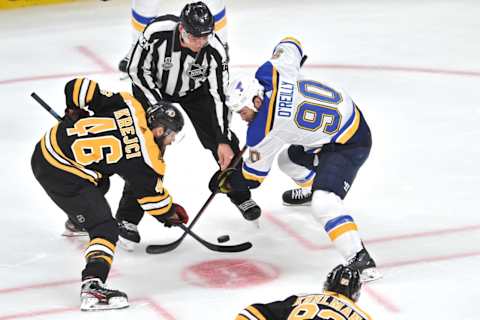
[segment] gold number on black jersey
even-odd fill
[[[312,319],[315,317],[319,310],[317,304],[314,304],[308,303],[306,304],[301,304],[295,307],[291,312],[287,320],[303,320]]]
[[[67,135],[69,136],[76,135],[80,137],[85,136],[89,134],[95,134],[118,129],[117,126],[113,118],[97,117],[89,117],[78,120],[75,124],[73,128],[67,128]]]
[[[320,310],[317,304],[306,303],[308,304],[301,304],[294,308],[291,312],[287,320],[303,320],[314,319],[317,315],[320,319],[329,320],[346,320],[346,318],[342,315],[336,311],[331,309],[324,309]]]
[[[121,140],[112,135],[108,135],[106,136],[96,137],[76,139],[71,148],[76,161],[85,166],[94,162],[98,163],[106,157],[106,163],[110,164],[118,162],[123,156]],[[81,119],[75,123],[74,128],[67,128],[67,136],[76,135],[80,137],[90,134],[96,134],[109,131],[116,130],[117,126],[113,118],[90,117]]]

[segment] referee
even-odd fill
[[[189,3],[183,8],[180,17],[173,15],[159,16],[148,25],[132,50],[127,71],[133,83],[132,88],[134,96],[145,106],[154,106],[160,101],[177,102],[189,117],[204,148],[210,150],[220,166],[220,170],[227,168],[235,153],[239,153],[239,140],[229,128],[231,113],[225,103],[225,91],[228,85],[228,56],[225,45],[214,32],[214,18],[204,2]],[[236,191],[227,194],[246,220],[255,220],[261,215],[261,209],[251,198],[250,191]],[[143,214],[136,203],[132,203],[131,211],[117,212],[117,221],[132,233],[134,240],[140,241],[136,228]],[[130,196],[127,185],[124,190],[123,200],[127,201]]]

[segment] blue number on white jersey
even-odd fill
[[[316,103],[317,101],[332,104],[340,104],[343,100],[341,94],[329,87],[318,82],[310,80],[302,80],[298,82],[299,93],[306,98],[298,107],[295,116],[295,122],[298,127],[305,130],[315,131],[323,127],[323,132],[332,135],[338,131],[341,121],[341,116],[336,107],[332,106],[328,106]]]

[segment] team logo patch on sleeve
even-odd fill
[[[272,58],[270,59],[277,59],[283,54],[284,50],[281,48],[277,48],[272,55]]]
[[[255,162],[259,161],[260,159],[260,154],[259,152],[254,150],[250,150],[249,155],[249,159],[252,163]]]

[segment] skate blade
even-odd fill
[[[311,206],[311,202],[312,201],[300,204],[292,204],[284,202],[283,203],[284,206],[294,207],[303,206]]]
[[[67,237],[81,237],[88,236],[88,233],[85,231],[75,231],[67,230],[67,229],[60,235]]]
[[[360,275],[361,282],[366,283],[375,281],[380,279],[383,278],[383,274],[376,268],[370,268],[362,271],[362,272]]]
[[[253,225],[256,229],[260,229],[261,225],[260,227],[260,220],[258,217],[258,219],[251,221],[250,220],[252,227]]]
[[[103,311],[108,310],[123,309],[129,307],[128,299],[121,297],[115,297],[110,299],[108,304],[100,303],[97,298],[92,297],[90,298],[82,298],[80,310],[83,311]]]
[[[138,248],[139,244],[124,238],[120,236],[118,239],[118,243],[120,248],[129,252],[133,252],[134,251]]]

